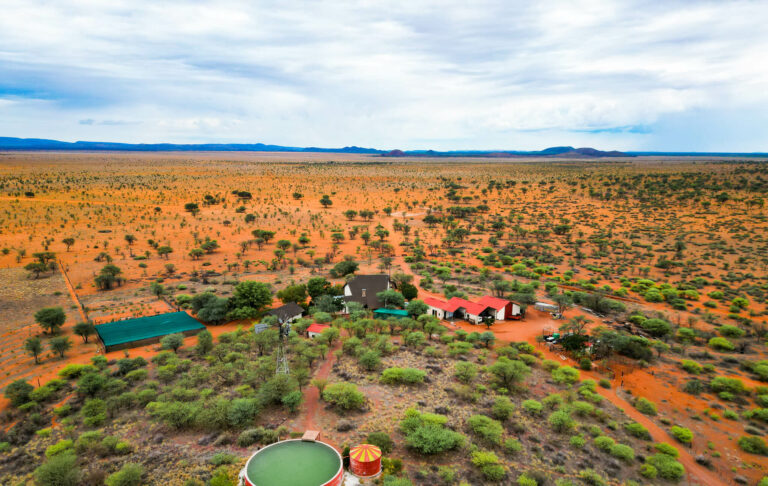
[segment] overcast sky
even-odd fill
[[[555,145],[592,146],[607,150],[768,151],[768,1],[490,1],[412,0],[333,1],[3,0],[0,15],[0,136],[132,142],[260,142],[299,146],[363,146],[387,149],[539,149]]]

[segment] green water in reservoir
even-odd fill
[[[257,486],[319,486],[333,478],[340,468],[340,459],[336,452],[328,446],[319,443],[295,441],[285,441],[271,446],[258,453],[248,464],[247,475],[250,481]]]

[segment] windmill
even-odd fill
[[[279,327],[279,340],[277,350],[277,359],[276,374],[283,374],[288,375],[290,371],[287,358],[285,351],[284,342],[286,337],[290,331],[290,325],[285,325],[285,326],[281,323]]]

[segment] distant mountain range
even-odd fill
[[[64,151],[139,151],[143,152],[204,151],[240,152],[244,151],[261,152],[310,152],[333,153],[366,154],[379,155],[383,157],[480,157],[503,158],[526,157],[587,158],[650,156],[728,156],[751,157],[768,157],[768,153],[664,152],[633,152],[603,151],[592,148],[576,148],[569,146],[552,147],[538,151],[499,151],[487,150],[467,151],[401,150],[384,150],[352,146],[340,148],[296,147],[258,143],[250,144],[173,144],[169,143],[149,144],[137,144],[106,142],[91,142],[87,141],[67,142],[44,139],[27,139],[7,137],[0,137],[0,151],[34,151],[41,150]]]

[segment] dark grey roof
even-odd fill
[[[276,308],[271,310],[266,313],[270,315],[276,316],[281,324],[287,320],[298,315],[303,314],[304,310],[302,307],[295,303],[288,303]]]
[[[357,275],[347,283],[352,294],[351,296],[345,296],[345,301],[349,302],[353,301],[358,302],[370,309],[377,309],[383,306],[376,296],[377,293],[387,290],[389,286],[389,279],[388,275],[380,274],[382,275]],[[365,290],[365,296],[363,296],[363,290]]]

